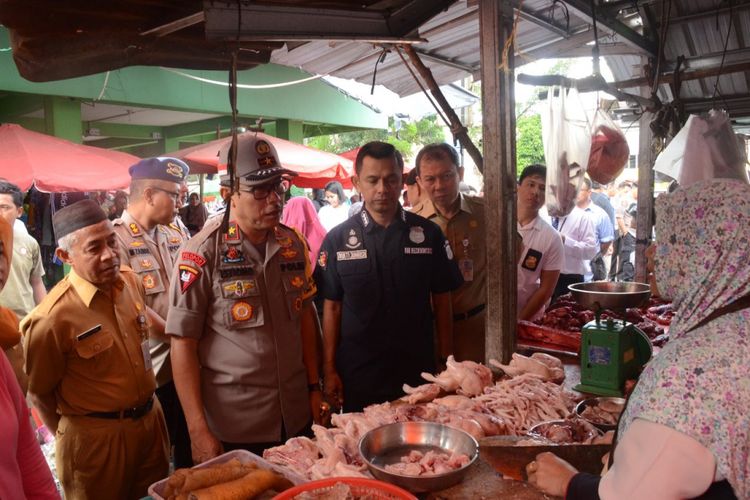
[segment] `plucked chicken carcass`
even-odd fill
[[[475,396],[481,394],[484,388],[492,384],[492,373],[489,368],[481,364],[471,361],[467,361],[457,362],[452,355],[447,358],[446,366],[446,370],[436,376],[432,374],[426,373],[421,374],[422,378],[437,385],[443,390],[448,393],[455,392],[462,395],[471,396]]]
[[[542,353],[535,353],[528,357],[522,355],[517,353],[513,353],[511,361],[507,366],[494,359],[488,360],[491,365],[501,369],[508,375],[512,377],[525,373],[529,373],[537,376],[546,381],[552,381],[558,383],[564,381],[565,375],[562,363],[558,358]]]

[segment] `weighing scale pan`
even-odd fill
[[[590,309],[597,313],[602,309],[619,310],[641,306],[650,296],[650,285],[644,283],[630,282],[615,282],[598,281],[572,284],[568,286],[574,299],[581,305]]]

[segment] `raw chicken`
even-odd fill
[[[513,353],[510,364],[505,365],[494,359],[489,359],[489,364],[501,369],[509,376],[514,377],[525,373],[529,373],[537,376],[546,381],[562,382],[565,376],[562,364],[559,359],[546,355],[538,356],[538,352],[531,357],[527,357],[517,353]],[[560,365],[556,366],[555,360]]]
[[[423,476],[444,474],[465,466],[470,462],[470,457],[464,454],[451,454],[438,452],[430,450],[425,453],[416,450],[412,450],[409,454],[401,458],[399,462],[385,466],[386,471],[397,474],[411,476]]]
[[[433,383],[428,384],[424,384],[416,387],[412,387],[407,384],[403,384],[403,390],[407,395],[399,399],[411,404],[413,404],[429,402],[435,399],[441,392],[441,387]]]
[[[447,358],[447,369],[436,376],[428,373],[421,373],[422,378],[439,386],[446,392],[451,393],[456,392],[463,395],[474,396],[481,394],[484,388],[492,384],[492,373],[490,369],[483,365],[472,361],[467,361],[457,362],[452,355]]]

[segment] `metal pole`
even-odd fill
[[[495,0],[479,0],[480,41],[482,86],[484,179],[487,270],[487,309],[485,337],[486,357],[499,359],[507,363],[515,350],[516,338],[517,266],[515,249],[517,228],[515,189],[516,185],[514,86],[514,72],[513,47],[508,51],[508,70],[500,69],[504,44],[512,32],[513,12],[511,3]]]

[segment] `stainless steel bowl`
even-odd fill
[[[573,297],[579,304],[596,312],[602,309],[620,310],[633,307],[638,307],[650,297],[650,285],[644,283],[630,282],[613,282],[598,281],[572,284],[567,287],[571,292]]]
[[[593,406],[597,406],[601,403],[607,401],[618,403],[624,408],[626,401],[624,398],[616,397],[592,397],[579,402],[575,408],[575,412],[578,416],[605,432],[616,429],[617,424],[611,424],[603,423],[588,419],[581,415],[586,408]]]
[[[440,424],[428,422],[405,422],[385,425],[371,430],[362,437],[359,444],[359,450],[374,477],[391,483],[416,493],[442,490],[459,483],[478,456],[479,445],[475,439],[466,432]],[[384,466],[400,462],[401,457],[408,455],[413,450],[426,451],[433,450],[448,453],[459,453],[466,454],[470,460],[468,464],[458,469],[443,474],[420,476],[408,476],[393,473],[385,470]]]
[[[550,420],[538,423],[529,428],[527,435],[533,438],[544,438],[544,433],[547,427],[554,425],[558,425],[568,427],[573,427],[576,419],[572,417],[567,419],[560,419]],[[601,437],[603,434],[602,430],[595,426],[594,430],[597,436]],[[593,426],[593,423],[581,418],[579,419]]]

